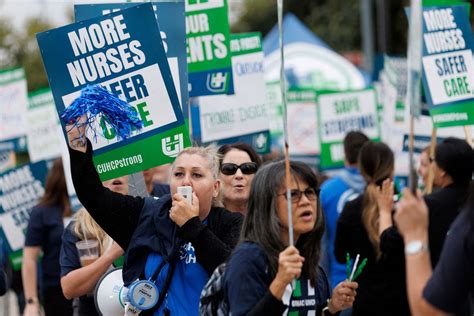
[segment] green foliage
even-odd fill
[[[41,88],[48,87],[48,81],[44,69],[38,46],[36,41],[35,34],[52,28],[53,26],[44,21],[41,17],[33,17],[26,21],[23,28],[15,30],[8,19],[4,18],[0,19],[0,69],[12,67],[24,67],[28,84],[28,91],[33,91]]]
[[[360,4],[362,0],[284,0],[284,11],[293,13],[308,27],[332,48],[340,52],[361,50],[361,21]],[[410,0],[372,0],[373,6],[373,16],[374,38],[376,42],[376,48],[383,46],[379,41],[385,41],[388,55],[406,55],[408,22],[403,8],[409,4]],[[277,22],[277,0],[243,0],[242,16],[232,27],[232,32],[239,32],[260,31],[265,36]],[[377,14],[381,14],[379,8],[382,3],[387,7],[387,33],[383,35],[377,23]],[[440,1],[462,1],[460,0],[435,0]],[[471,13],[471,24],[474,16]]]

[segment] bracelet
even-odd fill
[[[327,298],[326,305],[322,310],[322,314],[325,316],[332,316],[337,315],[330,312],[329,307],[330,299],[328,299]]]

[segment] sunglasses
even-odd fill
[[[295,204],[299,202],[301,199],[303,194],[306,196],[309,201],[314,201],[317,199],[320,190],[316,190],[310,187],[308,187],[303,191],[296,189],[291,190],[290,192],[291,198],[291,202]],[[285,191],[284,193],[278,194],[284,196],[286,200],[287,198],[287,194]]]
[[[233,175],[238,171],[236,170],[240,169],[242,173],[247,175],[251,174],[255,174],[257,172],[258,168],[257,164],[254,162],[247,162],[240,165],[239,165],[232,163],[223,163],[221,166],[220,171],[225,175]]]

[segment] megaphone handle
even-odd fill
[[[136,308],[129,302],[128,301],[125,305],[125,307],[124,312],[125,310],[124,316],[128,316],[137,315],[142,311],[137,308]]]

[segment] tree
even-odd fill
[[[284,5],[284,12],[292,12],[316,34],[332,48],[340,52],[361,50],[360,13],[360,0],[285,0]],[[383,53],[402,56],[406,55],[408,22],[404,9],[409,4],[409,0],[372,0],[373,4],[374,28],[374,37],[379,41],[387,41],[387,51],[377,50]],[[232,27],[232,32],[239,32],[260,31],[265,36],[277,22],[277,0],[245,0],[243,3],[242,16]],[[384,35],[380,33],[382,29],[380,25],[384,18],[387,24],[387,31]],[[385,16],[380,10],[383,3],[386,7]],[[474,6],[471,6],[471,12],[474,12]],[[473,14],[471,14],[471,23],[473,20]]]
[[[28,91],[33,91],[41,88],[48,87],[48,82],[37,43],[35,34],[53,28],[53,26],[46,22],[40,17],[34,17],[25,21],[24,27],[19,30],[15,30],[8,19],[0,19],[0,69],[14,67],[24,67],[28,84]]]

